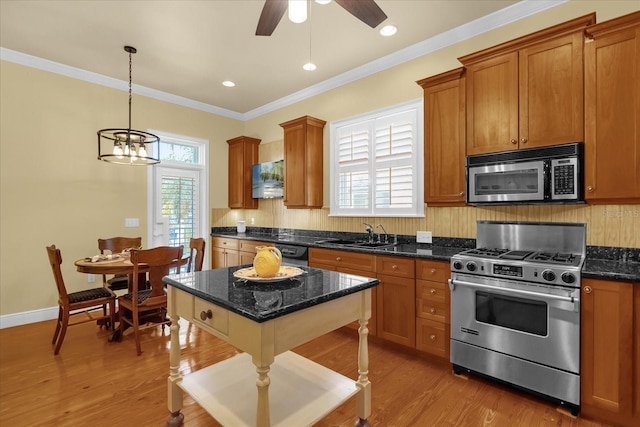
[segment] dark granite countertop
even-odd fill
[[[338,233],[314,231],[315,235],[295,230],[287,230],[283,233],[273,234],[270,229],[262,229],[258,228],[253,231],[248,229],[246,233],[237,233],[234,227],[225,227],[220,229],[212,230],[211,236],[226,237],[287,244],[295,244],[310,247],[344,250],[382,255],[390,255],[444,261],[449,261],[453,255],[468,249],[475,247],[475,241],[471,239],[443,238],[434,237],[434,244],[415,243],[415,239],[411,240],[409,236],[399,236],[398,244],[392,247],[366,248],[332,244],[324,241],[333,238],[347,238],[362,239],[365,233]],[[640,249],[632,248],[617,248],[589,246],[582,272],[583,277],[611,280],[630,281],[640,283]]]
[[[176,274],[164,277],[163,282],[240,315],[259,323],[263,322],[375,286],[380,282],[376,279],[306,267],[300,267],[306,272],[296,278],[270,283],[238,280],[232,275],[235,271],[249,266],[246,265],[191,273]]]

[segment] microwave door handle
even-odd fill
[[[577,299],[573,297],[568,297],[550,294],[544,294],[536,292],[514,289],[508,289],[501,287],[486,285],[464,281],[449,279],[448,281],[450,289],[453,292],[456,286],[463,286],[496,291],[499,291],[503,293],[516,294],[527,296],[542,297],[548,300],[555,300],[573,303],[575,312],[579,309],[579,303]]]

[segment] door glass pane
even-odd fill
[[[189,247],[190,239],[196,236],[198,232],[197,214],[198,210],[196,180],[190,177],[170,176],[162,176],[161,187],[161,216],[168,219],[169,228],[168,245],[173,246],[183,245],[185,255],[189,254]]]

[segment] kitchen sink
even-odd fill
[[[370,242],[366,242],[362,243],[357,243],[352,246],[364,247],[369,248],[373,248],[390,247],[395,245],[391,243],[378,242],[374,242],[368,243]]]
[[[327,244],[347,246],[353,247],[370,248],[376,248],[391,247],[395,245],[393,243],[373,242],[360,241],[341,239],[328,239],[326,240],[316,241],[315,244]]]
[[[325,244],[345,245],[352,245],[360,243],[354,240],[333,239],[328,239],[326,240],[317,241],[314,243],[319,244],[327,243]]]

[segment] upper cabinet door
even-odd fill
[[[252,198],[252,165],[258,163],[258,156],[260,139],[243,136],[226,141],[229,145],[228,156],[228,202],[229,208],[258,209],[258,200]]]
[[[585,113],[585,197],[588,203],[640,203],[640,11],[590,27],[586,33],[594,39],[585,45],[585,100],[587,107]]]
[[[546,146],[584,141],[583,50],[584,37],[581,31],[569,35],[521,49],[519,55],[519,148]]]
[[[518,58],[517,52],[512,52],[469,65],[467,69],[467,107],[466,111],[467,119],[467,155],[491,152],[513,150],[518,148]]]

